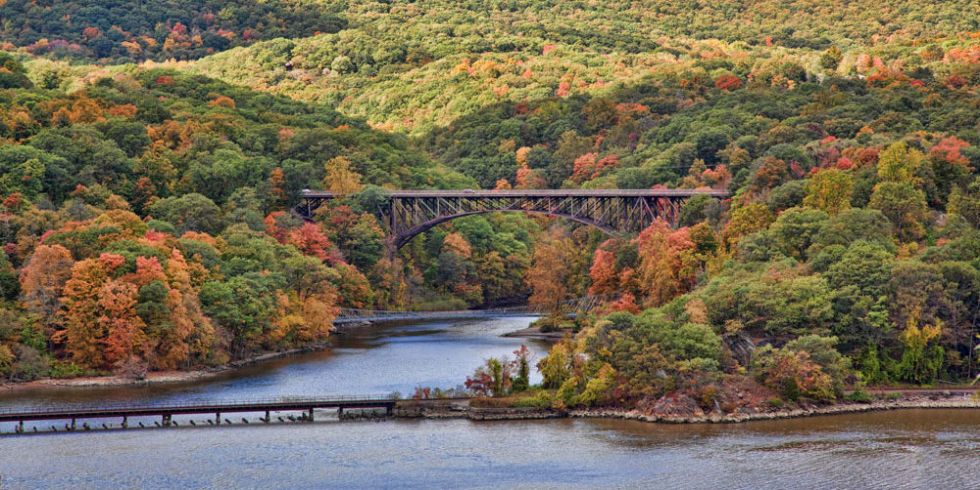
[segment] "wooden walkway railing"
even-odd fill
[[[207,424],[218,425],[222,424],[222,414],[237,413],[265,413],[260,420],[266,423],[271,421],[270,412],[302,412],[301,420],[313,421],[314,409],[337,409],[340,414],[346,409],[382,409],[391,414],[398,399],[393,395],[364,395],[318,398],[298,397],[222,402],[189,402],[169,404],[126,404],[72,405],[51,407],[4,409],[0,411],[0,423],[17,423],[15,432],[23,432],[25,422],[60,420],[71,423],[65,425],[66,430],[75,430],[77,421],[83,419],[98,419],[119,418],[123,421],[121,427],[126,428],[130,417],[161,417],[160,422],[154,424],[166,427],[173,424],[173,415],[184,415],[203,414],[214,415],[214,420],[208,419]],[[232,423],[226,418],[226,423]]]

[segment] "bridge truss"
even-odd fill
[[[596,227],[610,234],[636,234],[658,218],[676,226],[681,205],[690,197],[701,194],[721,199],[728,195],[725,191],[673,189],[638,189],[550,190],[515,190],[391,191],[378,213],[388,235],[390,249],[396,250],[416,236],[446,221],[465,216],[494,212],[523,212],[561,217]],[[313,217],[317,209],[338,196],[330,192],[303,190],[301,203],[296,209],[297,213],[308,219]]]
[[[413,320],[470,319],[493,317],[512,317],[533,316],[547,313],[546,309],[529,305],[524,306],[462,310],[422,311],[373,310],[348,308],[341,308],[337,317],[333,322],[335,326],[369,322]],[[563,306],[568,312],[588,312],[600,304],[600,298],[592,296],[583,297],[566,301]]]

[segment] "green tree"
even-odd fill
[[[895,227],[898,238],[904,241],[912,241],[921,238],[925,232],[924,223],[927,216],[928,210],[924,193],[914,187],[911,183],[905,182],[884,181],[875,186],[870,202],[869,207],[880,211],[890,220]]]
[[[803,260],[807,257],[807,251],[813,243],[814,239],[828,220],[827,213],[819,209],[812,209],[790,208],[781,213],[774,223],[770,226],[768,231],[772,237],[774,246],[787,256]]]
[[[223,215],[221,209],[210,199],[200,194],[190,193],[179,197],[172,197],[161,199],[150,206],[149,213],[155,217],[168,222],[176,226],[179,232],[194,231],[215,234],[222,230],[223,224]]]

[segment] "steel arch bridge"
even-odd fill
[[[389,253],[393,253],[416,236],[440,224],[460,217],[493,212],[523,212],[561,217],[596,227],[610,234],[625,234],[638,233],[658,218],[676,225],[681,205],[692,196],[705,195],[718,199],[727,198],[728,192],[713,190],[664,189],[574,189],[564,190],[548,189],[544,190],[394,190],[387,193],[387,202],[382,205],[378,215],[387,235]],[[305,219],[311,219],[318,208],[330,201],[341,197],[331,192],[302,190],[300,203],[294,210]]]
[[[341,308],[338,315],[332,323],[336,326],[364,323],[387,321],[420,320],[471,319],[493,317],[514,317],[535,316],[546,314],[548,310],[539,306],[525,305],[520,306],[478,309],[462,310],[443,310],[435,311],[417,310],[375,310],[348,308]],[[602,299],[591,295],[579,298],[566,301],[561,306],[572,312],[589,312],[600,304]]]

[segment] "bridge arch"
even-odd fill
[[[452,220],[468,216],[472,216],[497,212],[519,212],[527,214],[534,214],[550,216],[562,218],[594,227],[609,235],[619,235],[623,233],[608,226],[590,219],[567,214],[551,213],[546,211],[532,210],[512,209],[510,210],[493,210],[477,211],[443,216],[418,224],[407,230],[391,237],[394,246],[396,250],[407,244],[417,236],[439,225]]]
[[[657,219],[663,219],[673,225],[677,223],[681,204],[693,195],[706,195],[719,199],[727,198],[728,192],[700,189],[561,189],[523,190],[397,190],[387,192],[387,200],[375,213],[386,230],[388,250],[390,256],[414,237],[439,224],[462,217],[493,212],[520,212],[560,217],[595,227],[609,234],[636,234]],[[318,207],[331,200],[341,198],[330,192],[303,190],[301,203],[293,211],[310,220]]]

